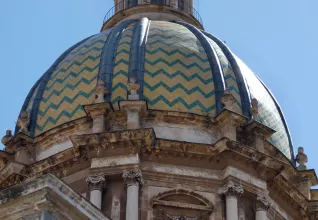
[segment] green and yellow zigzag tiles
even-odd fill
[[[216,114],[215,109],[215,102],[214,85],[212,73],[208,60],[203,47],[195,36],[186,28],[178,24],[159,21],[152,21],[150,27],[149,33],[146,46],[145,67],[144,86],[144,99],[148,101],[148,108],[162,110],[188,112],[205,115],[209,113],[213,116]]]
[[[35,132],[36,136],[52,128],[67,122],[84,116],[85,114],[82,108],[82,105],[92,103],[94,99],[93,91],[96,85],[96,80],[98,74],[101,52],[108,35],[109,31],[105,31],[91,38],[70,52],[53,73],[44,91],[42,99],[40,103]]]
[[[112,87],[111,101],[115,110],[119,109],[118,105],[118,101],[125,100],[127,99],[127,93],[128,75],[129,69],[130,51],[133,32],[134,29],[136,24],[134,23],[132,24],[131,24],[124,30],[123,31],[120,39],[118,45],[115,58],[114,70],[113,74]]]

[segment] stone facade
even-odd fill
[[[243,116],[238,110],[234,97],[229,90],[225,90],[219,102],[224,107],[216,116],[148,109],[146,100],[142,100],[138,92],[141,88],[133,74],[127,88],[127,100],[116,103],[118,110],[114,110],[114,103],[108,102],[106,98],[109,93],[103,80],[98,80],[95,90],[95,98],[92,104],[82,106],[86,116],[52,128],[41,135],[31,137],[29,131],[30,117],[25,111],[20,116],[18,122],[20,128],[17,134],[7,131],[1,142],[5,145],[4,151],[0,151],[0,219],[14,220],[19,219],[29,220],[38,219],[62,220],[66,219],[131,220],[267,220],[311,220],[318,219],[318,192],[310,188],[317,185],[317,177],[314,170],[308,170],[305,164],[308,160],[303,148],[299,148],[298,155],[291,160],[268,140],[276,131],[257,120],[260,112],[258,99],[253,98],[251,102],[250,117]],[[144,11],[148,6],[153,9],[153,5],[142,4],[142,7],[128,9]],[[119,18],[121,14],[114,17],[110,23]],[[294,159],[300,164],[297,168]],[[193,5],[192,1],[187,3]]]

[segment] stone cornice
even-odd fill
[[[88,116],[93,117],[97,115],[101,115],[106,114],[114,110],[113,109],[113,108],[111,104],[112,103],[106,102],[102,103],[99,103],[87,105],[84,105],[83,107],[87,115]]]
[[[155,161],[160,161],[166,158],[177,158],[192,159],[210,163],[218,158],[222,155],[232,155],[234,159],[243,163],[247,163],[255,167],[258,171],[260,175],[271,175],[270,179],[273,178],[281,172],[284,167],[289,165],[270,156],[259,152],[255,149],[250,147],[239,144],[238,142],[232,141],[226,138],[223,138],[213,145],[198,144],[182,142],[166,140],[162,139],[156,139],[156,145],[149,149],[144,149],[141,154],[145,156],[150,160]]]
[[[106,216],[89,202],[79,195],[70,187],[56,177],[50,174],[48,174],[41,177],[9,188],[4,190],[0,191],[0,219],[17,219],[9,216],[15,216],[22,215],[31,211],[31,209],[34,213],[34,208],[37,208],[37,210],[46,209],[50,210],[51,208],[60,204],[54,211],[58,211],[63,214],[64,211],[74,219],[84,219],[82,218],[101,220],[109,220]],[[23,207],[16,207],[15,203],[10,203],[16,200],[25,200],[29,202],[23,202]],[[72,216],[70,210],[73,209],[78,209],[77,215]],[[38,199],[37,195],[40,193],[41,195]],[[81,217],[78,217],[80,212]]]
[[[284,177],[281,175],[276,176],[273,181],[269,182],[268,186],[272,191],[272,189],[276,189],[275,193],[276,192],[278,192],[280,196],[282,196],[287,199],[288,202],[296,207],[301,209],[306,212],[308,211],[308,200],[302,193],[298,191],[296,187]]]
[[[77,149],[83,148],[87,151],[91,151],[88,149],[95,149],[101,158],[103,155],[99,153],[103,150],[104,153],[108,151],[116,152],[116,150],[120,151],[120,149],[128,147],[130,150],[127,154],[135,153],[139,152],[140,148],[152,146],[155,140],[155,134],[153,129],[138,129],[134,130],[129,130],[121,131],[107,132],[95,134],[87,134],[72,136],[70,138],[76,150]]]
[[[244,116],[230,110],[226,109],[224,109],[220,114],[215,117],[216,121],[219,126],[222,126],[226,124],[230,124],[237,127],[241,126],[246,120],[246,118]]]
[[[25,176],[21,174],[21,172],[24,168],[25,166],[21,164],[13,162],[11,162],[7,164],[7,166],[3,168],[0,172],[0,189],[3,188],[9,187],[9,186],[17,184],[21,182],[25,177]]]
[[[253,120],[254,121],[251,121],[247,124],[243,126],[244,130],[247,132],[251,132],[255,133],[259,135],[261,135],[266,139],[270,137],[270,136],[276,132],[276,131],[265,125],[257,121]]]

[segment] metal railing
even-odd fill
[[[111,8],[106,14],[104,18],[103,23],[107,22],[113,16],[121,11],[141,5],[149,4],[154,5],[158,5],[169,6],[169,7],[177,9],[193,17],[202,25],[203,25],[203,21],[200,15],[195,9],[193,6],[189,5],[189,3],[183,0],[176,0],[178,1],[170,0],[143,0],[143,2],[138,4],[138,0],[123,0]],[[177,2],[177,5],[175,5],[175,2]]]

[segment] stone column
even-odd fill
[[[270,204],[265,196],[266,195],[258,194],[257,196],[257,200],[255,204],[256,211],[255,218],[257,220],[267,220],[267,214],[269,207],[270,209]]]
[[[232,181],[229,181],[221,190],[221,195],[222,193],[225,197],[226,203],[226,219],[229,220],[238,220],[238,201],[239,197],[243,194],[244,191],[241,185],[234,184]]]
[[[101,209],[102,201],[102,192],[106,185],[106,179],[102,176],[89,176],[86,181],[90,190],[90,202],[94,205],[99,209]]]
[[[138,220],[139,218],[139,187],[142,183],[142,175],[140,171],[141,170],[130,170],[132,171],[128,171],[124,172],[122,176],[126,185],[127,189],[126,213],[126,219],[133,220]]]

